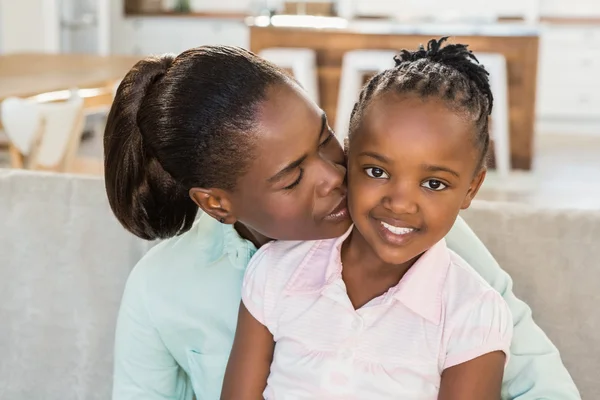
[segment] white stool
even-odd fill
[[[491,119],[490,133],[494,143],[494,151],[496,170],[499,177],[505,177],[509,175],[511,169],[510,140],[510,125],[508,95],[508,85],[507,66],[505,57],[501,54],[495,53],[476,53],[475,55],[479,61],[486,69],[489,73],[490,84],[492,93],[494,97],[494,101]]]
[[[261,51],[258,55],[266,60],[271,62],[282,68],[291,69],[295,78],[304,89],[312,100],[317,104],[319,104],[318,76],[317,71],[316,54],[314,50],[302,48],[270,48]]]
[[[364,74],[377,73],[393,67],[395,64],[393,57],[398,53],[390,50],[355,50],[344,53],[342,64],[342,70],[339,88],[337,110],[335,120],[335,131],[337,139],[342,143],[348,134],[351,113],[363,86]]]

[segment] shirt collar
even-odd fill
[[[432,323],[439,324],[441,320],[442,298],[443,287],[450,263],[450,254],[444,239],[442,239],[422,255],[408,271],[397,285],[388,291],[387,296],[402,303],[413,311]],[[319,292],[342,278],[341,246],[353,229],[353,226],[346,233],[338,238],[334,239],[315,241],[313,245],[286,285],[285,291],[289,293],[302,293]],[[318,260],[328,259],[325,270],[323,268],[323,263]]]
[[[227,256],[234,267],[241,269],[245,269],[251,258],[257,250],[253,243],[241,237],[232,224],[223,224],[200,210],[200,214],[195,223],[202,226],[197,231],[198,234],[196,240],[210,250],[208,262],[214,262],[223,256]]]
[[[389,296],[402,303],[413,311],[429,321],[437,325],[441,322],[443,288],[450,263],[450,254],[444,238],[422,255],[406,273],[400,281],[398,285],[390,289]]]
[[[285,292],[290,293],[301,293],[320,292],[325,287],[341,279],[342,266],[341,259],[341,247],[346,238],[351,234],[352,226],[339,238],[314,241],[310,249],[288,282],[285,288]],[[323,260],[327,260],[326,268],[323,268]]]

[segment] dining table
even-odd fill
[[[48,102],[64,100],[69,97],[71,90],[77,90],[84,101],[84,110],[92,111],[100,109],[107,110],[113,102],[115,86],[140,59],[140,56],[118,55],[111,55],[105,56],[89,54],[55,53],[10,53],[0,55],[0,103],[9,97],[32,98],[39,102]],[[6,135],[0,135],[0,148],[9,150],[12,166],[19,166],[23,157],[11,144]],[[2,129],[2,122],[0,118],[0,132]]]
[[[119,55],[112,55],[106,56],[86,54],[78,54],[26,53],[0,54],[0,102],[8,97],[29,97],[45,93],[78,88],[102,88],[110,86],[121,80],[124,76],[140,58],[139,56]]]

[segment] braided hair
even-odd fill
[[[359,127],[363,112],[374,97],[387,93],[413,94],[426,98],[437,95],[452,111],[464,113],[474,122],[476,130],[475,144],[481,152],[478,168],[484,165],[490,142],[488,120],[494,103],[487,72],[474,55],[464,44],[451,44],[443,45],[448,38],[443,36],[440,40],[430,39],[426,49],[421,45],[417,51],[403,50],[394,57],[396,66],[376,75],[365,85],[351,114],[349,137]]]

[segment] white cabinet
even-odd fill
[[[538,115],[542,118],[579,118],[600,119],[600,44],[600,27],[589,27],[547,26],[542,29],[539,58],[538,97]]]
[[[121,30],[117,38],[113,38],[113,53],[142,55],[168,53],[178,53],[193,47],[212,44],[233,45],[247,48],[249,44],[249,28],[241,21],[194,18],[184,18],[168,17],[150,18],[142,17],[140,18],[128,18],[123,20]]]
[[[596,17],[600,16],[600,1],[596,0],[573,0],[569,1],[565,0],[540,0],[540,13],[542,16],[553,17]]]
[[[600,133],[600,44],[600,26],[568,26],[546,25],[541,28],[538,77],[537,110],[538,130],[542,132],[567,133],[588,133],[596,135]]]

